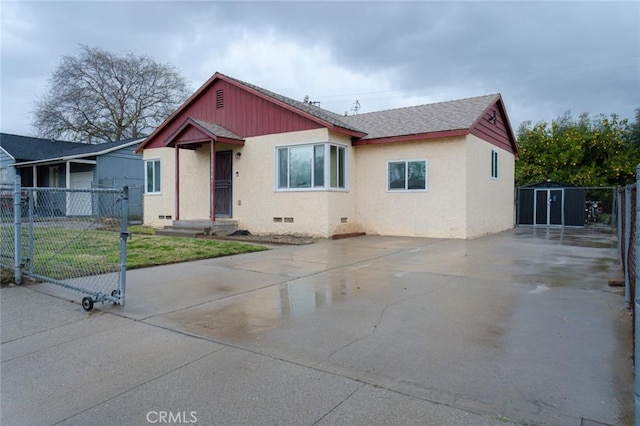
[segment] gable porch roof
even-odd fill
[[[165,141],[165,146],[174,146],[177,144],[187,148],[190,145],[198,145],[209,141],[230,143],[231,144],[244,145],[244,139],[225,128],[217,124],[198,119],[189,116]]]

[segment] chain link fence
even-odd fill
[[[129,223],[142,223],[144,215],[143,193],[144,189],[144,178],[118,177],[104,177],[96,184],[94,184],[94,187],[101,188],[121,188],[125,186],[129,188],[129,210],[128,217]]]
[[[625,306],[632,314],[633,343],[634,353],[634,366],[640,358],[640,349],[638,333],[640,333],[640,318],[637,313],[640,308],[640,298],[636,289],[637,277],[640,272],[640,251],[638,246],[640,242],[640,229],[637,225],[640,220],[640,213],[638,191],[640,183],[640,164],[636,170],[636,183],[618,189],[617,205],[616,209],[618,213],[617,229],[621,262],[625,280]],[[640,424],[640,374],[636,373],[634,389],[635,420],[636,424]]]
[[[16,282],[20,283],[22,274],[41,281],[55,284],[87,294],[82,303],[85,310],[92,310],[94,302],[110,302],[124,306],[126,279],[126,249],[128,214],[128,188],[95,188],[77,189],[55,188],[21,188],[17,182],[13,187],[2,185],[1,233],[2,238],[1,253],[3,267],[13,267]]]
[[[10,183],[4,183],[0,182],[0,267],[3,277],[15,268],[15,253],[14,222],[15,218],[14,211],[14,185]]]

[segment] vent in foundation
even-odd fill
[[[160,215],[159,214],[158,219],[165,219],[165,216],[164,215]]]
[[[280,217],[273,217],[273,222],[278,223],[282,222],[284,220]]]
[[[294,218],[290,217],[285,217],[284,220],[285,223],[292,223],[294,222]]]
[[[166,214],[165,219],[170,220],[172,219],[172,216],[171,215],[167,215]]]
[[[342,217],[341,219],[341,223],[347,223],[347,217]]]

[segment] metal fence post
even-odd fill
[[[623,259],[624,267],[625,289],[625,297],[624,301],[626,310],[631,308],[630,278],[629,263],[629,253],[631,238],[631,212],[632,208],[631,203],[631,186],[627,185],[625,188],[625,201],[624,212],[625,218],[624,222],[625,224],[623,233],[624,237],[624,254],[625,259]]]
[[[129,236],[128,229],[129,201],[129,187],[125,185],[122,189],[121,212],[120,235],[120,266],[119,287],[120,305],[125,306],[126,286],[126,267],[127,245],[127,241]]]
[[[640,359],[640,293],[636,284],[635,299],[635,307],[634,324],[635,328],[634,337],[634,358],[636,365]],[[640,201],[640,193],[636,192],[636,225],[635,234],[636,238],[635,242],[636,254],[635,252],[636,262],[635,266],[636,270],[636,277],[640,276]],[[640,426],[640,374],[635,373],[634,389],[635,426]],[[640,163],[636,169],[636,191],[640,190]]]
[[[622,198],[621,193],[622,189],[618,188],[617,192],[616,205],[617,231],[618,239],[617,237],[618,252],[622,253],[621,252],[623,234],[622,233],[622,220],[620,220],[622,213]]]
[[[16,175],[14,183],[13,203],[14,211],[14,279],[16,284],[22,284],[22,258],[21,236],[22,232],[21,227],[21,218],[22,214],[21,203],[21,179],[20,175]]]

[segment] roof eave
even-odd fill
[[[462,136],[469,134],[469,129],[458,129],[454,130],[449,130],[415,134],[390,136],[384,137],[359,140],[353,142],[354,146],[379,144],[409,142],[418,140],[433,139],[446,138]]]
[[[1,150],[9,157],[14,161],[17,159],[5,149],[0,146],[0,150]]]
[[[515,158],[518,159],[520,158],[520,150],[508,116],[502,98],[501,94],[497,94],[495,99],[477,118],[473,124],[469,129],[473,129],[482,119],[489,110],[491,108],[496,107],[500,109],[501,114],[504,118],[505,127],[512,147]]]
[[[196,99],[220,76],[217,72],[211,77],[198,89],[188,98],[184,101],[182,105],[177,109],[154,130],[135,150],[136,153],[140,153],[144,148],[148,141],[152,140],[165,126],[171,122],[185,109]]]
[[[217,142],[221,142],[239,145],[244,145],[244,139],[239,139],[226,137],[217,135],[205,127],[201,125],[195,120],[191,117],[188,117],[182,125],[180,126],[166,138],[164,143],[166,147],[171,147],[175,145],[175,140],[187,127],[191,126],[196,128],[205,135],[209,137],[212,141]]]

